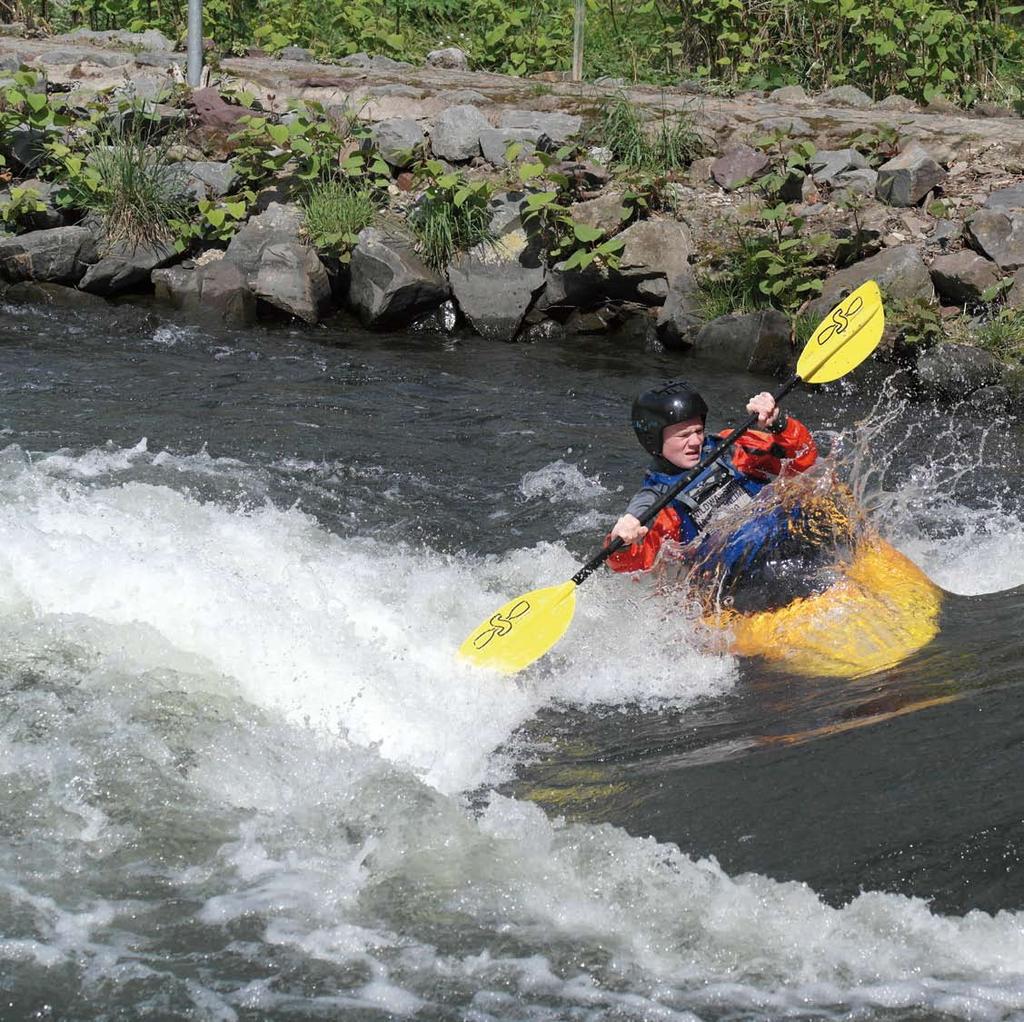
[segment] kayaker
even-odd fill
[[[758,429],[749,430],[724,456],[703,471],[656,516],[648,529],[638,519],[731,431],[726,430],[711,438],[704,433],[708,407],[696,389],[681,379],[641,393],[632,404],[632,424],[640,443],[653,458],[642,485],[608,535],[606,543],[618,538],[630,545],[612,554],[607,564],[619,573],[651,569],[666,538],[685,545],[700,535],[715,517],[753,502],[754,496],[779,475],[802,472],[814,464],[818,454],[809,430],[795,418],[781,411],[768,391],[754,395],[746,405],[748,414],[757,414]],[[726,557],[731,549],[730,569],[737,558],[749,558],[752,544],[759,550],[772,530],[785,529],[786,516],[776,513],[737,530],[725,545]]]

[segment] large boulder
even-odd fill
[[[1024,183],[1018,183],[992,192],[985,200],[984,206],[989,209],[1016,211],[1024,210]]]
[[[427,66],[440,69],[464,71],[469,69],[469,60],[467,54],[458,47],[446,47],[428,52],[426,58]]]
[[[694,341],[705,321],[698,285],[692,267],[687,267],[683,273],[670,280],[668,294],[657,318],[656,325],[657,336],[665,347],[672,350],[687,350],[693,347]]]
[[[152,270],[151,277],[155,300],[179,310],[195,313],[200,310],[198,269],[193,266],[186,267],[178,265]]]
[[[909,244],[888,249],[839,271],[825,282],[821,298],[812,303],[807,310],[810,315],[823,316],[842,298],[869,280],[876,280],[886,298],[910,300],[919,299],[934,302],[936,297],[930,274],[916,247]]]
[[[349,303],[366,326],[379,329],[401,328],[442,303],[448,297],[449,289],[445,280],[435,271],[425,265],[408,241],[394,237],[376,228],[362,230],[351,257]]]
[[[521,327],[525,314],[545,285],[545,267],[532,250],[525,232],[521,230],[504,235],[498,242],[479,245],[453,262],[448,269],[448,277],[455,297],[463,313],[477,332],[485,338],[504,341],[512,341]]]
[[[972,247],[992,260],[1003,270],[1014,270],[1024,265],[1024,215],[1012,215],[993,209],[979,209],[967,223],[967,238]]]
[[[573,114],[516,109],[503,110],[500,116],[498,127],[504,129],[528,130],[544,136],[557,145],[564,144],[577,137],[582,129],[582,118]]]
[[[197,199],[218,198],[231,194],[235,189],[239,181],[239,174],[229,162],[207,161],[182,161],[177,165],[186,182],[186,187]]]
[[[753,313],[722,316],[706,324],[694,337],[692,350],[694,355],[705,361],[733,370],[766,373],[789,368],[793,361],[792,331],[789,319],[784,313],[774,309],[767,309]]]
[[[916,364],[917,378],[927,389],[942,399],[955,401],[1000,381],[1004,370],[1002,364],[990,353],[982,349],[967,345],[951,343],[942,343],[924,351],[919,355]]]
[[[197,272],[199,305],[204,315],[230,326],[244,327],[254,324],[257,318],[257,300],[241,268],[226,258],[202,265]]]
[[[459,105],[446,108],[438,117],[431,133],[431,149],[435,156],[456,162],[469,160],[481,154],[480,141],[481,132],[491,128],[490,123],[476,107],[469,105]]]
[[[490,163],[496,167],[503,167],[507,165],[506,153],[510,144],[515,143],[522,143],[524,155],[529,155],[540,138],[540,133],[534,129],[512,128],[488,128],[480,132],[479,138],[482,155]]]
[[[841,85],[822,92],[816,99],[820,104],[858,109],[866,109],[874,105],[874,100],[868,95],[857,87],[850,85]]]
[[[953,305],[967,305],[980,302],[985,291],[1000,281],[1002,275],[994,263],[967,249],[963,249],[955,253],[936,257],[931,267],[931,275],[935,288],[941,299]]]
[[[87,269],[78,286],[83,290],[106,297],[129,290],[150,281],[153,270],[165,266],[180,257],[170,242],[142,243],[135,245],[119,242],[103,250],[102,257]]]
[[[879,167],[876,194],[880,200],[893,206],[904,207],[915,205],[946,178],[946,172],[920,145],[912,144],[895,157]]]
[[[609,273],[610,291],[613,297],[661,305],[668,293],[668,282],[682,276],[688,268],[693,249],[692,235],[686,225],[676,220],[648,220],[637,222],[617,236],[625,243],[619,254],[617,268]]]
[[[229,244],[225,259],[239,267],[251,291],[266,302],[311,324],[317,323],[328,307],[331,289],[327,272],[314,250],[299,237],[303,222],[301,212],[294,206],[271,203],[264,213],[250,219],[237,233]]]
[[[20,236],[0,238],[0,276],[11,282],[30,280],[64,284],[77,284],[92,263],[98,260],[97,238],[93,230],[78,225],[31,232]]]
[[[414,163],[421,153],[424,140],[424,132],[419,123],[411,118],[392,118],[380,122],[371,128],[371,137],[382,158],[393,168],[404,169]]]

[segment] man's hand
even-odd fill
[[[776,421],[779,411],[772,394],[768,392],[761,392],[750,399],[746,407],[747,412],[751,414],[757,414],[758,418],[757,425],[763,428],[770,428]]]
[[[618,538],[622,539],[625,544],[630,545],[641,542],[648,532],[648,527],[642,525],[636,517],[627,513],[618,519],[611,531],[606,542],[610,542]]]

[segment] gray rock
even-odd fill
[[[508,129],[528,129],[546,137],[557,145],[563,144],[578,136],[582,129],[582,120],[579,116],[562,113],[549,113],[529,110],[513,109],[503,111],[500,116],[498,127]]]
[[[0,56],[0,70],[7,71],[18,71],[25,61],[17,53],[5,53]]]
[[[44,67],[74,65],[80,63],[88,63],[108,67],[118,67],[134,62],[134,57],[130,54],[106,52],[83,49],[59,49],[42,52],[36,55],[33,60],[33,64]]]
[[[326,270],[313,249],[299,238],[303,218],[296,207],[272,202],[265,212],[251,219],[238,231],[229,244],[224,260],[238,267],[249,291],[270,304],[311,324],[318,322],[327,307],[330,295],[330,285]]]
[[[567,333],[565,326],[557,321],[550,319],[543,319],[538,322],[528,325],[523,332],[521,338],[523,342],[528,343],[560,342],[566,339]]]
[[[166,265],[180,257],[171,243],[130,245],[119,243],[104,251],[101,259],[88,268],[78,285],[82,290],[102,296],[111,296],[131,289],[149,281],[153,270]]]
[[[226,325],[243,327],[253,325],[257,318],[257,299],[252,291],[242,270],[236,263],[224,258],[199,267],[197,273],[199,296],[198,300],[204,317],[209,317]]]
[[[569,214],[574,221],[606,232],[609,236],[617,232],[628,214],[623,205],[623,192],[611,188],[593,199],[573,204],[570,208]]]
[[[865,109],[874,106],[874,100],[861,90],[851,85],[843,85],[825,91],[816,98],[818,102],[825,105],[847,107],[857,109]]]
[[[249,282],[250,289],[258,298],[311,325],[318,323],[330,305],[331,289],[328,273],[314,250],[308,245],[294,239],[269,242],[263,249],[255,278]]]
[[[836,190],[833,194],[834,201],[841,201],[850,195],[855,194],[866,196],[874,196],[877,188],[878,174],[874,169],[867,168],[844,171],[836,176],[832,183]]]
[[[986,414],[996,414],[1006,411],[1015,400],[1009,388],[1000,384],[995,384],[982,387],[972,393],[969,400],[973,407]]]
[[[942,343],[921,352],[916,363],[916,374],[920,383],[937,396],[946,400],[959,400],[984,387],[1000,382],[1004,368],[995,357],[982,349],[962,344]]]
[[[186,267],[178,265],[153,270],[151,276],[155,299],[176,309],[191,312],[198,312],[200,308],[198,270],[194,267]]]
[[[158,30],[152,29],[140,32],[133,32],[117,30],[100,31],[85,29],[77,29],[52,38],[56,40],[72,43],[85,43],[97,46],[118,47],[130,49],[171,52],[175,49],[174,43]]]
[[[0,238],[0,275],[12,282],[30,280],[63,284],[75,284],[82,278],[88,267],[98,259],[96,236],[92,230],[81,226],[71,226],[32,232],[20,236]]]
[[[841,298],[869,280],[877,280],[885,299],[922,299],[930,302],[935,301],[935,293],[929,272],[916,247],[909,244],[888,249],[838,272],[825,281],[822,296],[808,307],[808,314],[817,318],[826,314]]]
[[[968,240],[972,247],[992,260],[1003,270],[1014,270],[1024,265],[1024,215],[1010,215],[996,210],[980,209],[970,219],[967,224]]]
[[[365,68],[371,70],[381,70],[386,71],[407,69],[413,67],[411,63],[397,60],[384,56],[370,56],[365,53],[361,52],[343,58],[337,62],[341,66]]]
[[[474,89],[465,88],[442,93],[437,98],[446,105],[481,105],[488,104],[489,100],[487,96]]]
[[[960,222],[945,218],[936,220],[935,226],[929,239],[930,243],[937,245],[943,248],[960,240],[963,236],[964,226]]]
[[[987,118],[995,118],[1016,119],[1020,116],[1013,109],[990,101],[979,101],[972,107],[971,112],[977,116]]]
[[[187,59],[184,54],[179,54],[160,52],[141,52],[134,54],[133,59],[137,65],[146,66],[169,68],[175,65],[183,65]]]
[[[849,148],[838,150],[818,150],[808,163],[816,182],[829,184],[834,183],[837,177],[847,171],[869,169],[868,160],[856,149]]]
[[[657,336],[663,345],[670,350],[688,350],[692,347],[697,334],[705,323],[698,285],[692,269],[688,266],[686,271],[669,282],[668,295],[657,317],[656,326]]]
[[[5,37],[25,37],[27,30],[26,23],[18,21],[0,25],[0,36]]]
[[[1007,307],[1015,309],[1020,309],[1024,308],[1024,268],[1017,270],[1014,275],[1012,284],[1006,296],[1005,300]]]
[[[313,59],[313,53],[308,49],[296,46],[285,46],[277,54],[278,59],[287,61],[306,62],[311,62]]]
[[[891,94],[877,103],[877,109],[895,112],[914,112],[919,109],[918,105],[914,100],[899,94]]]
[[[894,206],[904,207],[915,205],[923,199],[929,191],[945,179],[946,173],[930,155],[921,146],[913,144],[879,168],[876,195],[882,201]]]
[[[227,196],[232,193],[239,181],[237,171],[230,163],[211,161],[181,161],[178,166],[187,179],[187,189],[198,199]]]
[[[385,161],[394,168],[401,169],[411,166],[422,153],[424,134],[422,127],[415,120],[408,118],[395,118],[382,121],[374,125],[370,132],[373,141]]]
[[[787,103],[806,104],[810,102],[810,98],[802,86],[798,85],[791,85],[774,89],[769,94],[768,98],[774,102]]]
[[[710,169],[712,178],[724,189],[733,190],[759,175],[767,168],[769,161],[768,156],[759,150],[741,144],[728,149],[712,163]]]
[[[523,227],[522,214],[526,206],[526,192],[496,192],[488,203],[492,213],[489,230],[492,237],[499,238],[505,234],[519,230]]]
[[[448,286],[444,279],[424,264],[409,242],[389,236],[377,228],[366,228],[360,235],[351,257],[349,303],[366,326],[382,329],[401,327],[442,303],[448,296]]]
[[[447,47],[428,52],[426,59],[427,66],[442,69],[464,71],[469,69],[469,62],[467,54],[457,47]]]
[[[1017,211],[1024,210],[1024,183],[1019,183],[991,193],[984,202],[984,207],[989,209]]]
[[[466,161],[480,154],[480,134],[492,126],[475,106],[463,105],[446,108],[438,117],[431,133],[431,148],[435,156],[454,161]]]
[[[958,252],[936,258],[931,267],[931,274],[934,286],[941,299],[952,305],[967,305],[981,302],[984,290],[998,283],[1002,276],[994,263],[967,249],[963,249]]]
[[[794,138],[814,136],[814,128],[804,119],[794,115],[768,117],[758,123],[760,129],[769,132],[780,131]]]
[[[545,268],[531,251],[525,232],[521,231],[506,236],[498,243],[478,246],[450,265],[448,275],[452,290],[461,310],[478,334],[489,340],[512,341],[520,329],[524,316],[545,285]]]
[[[693,341],[693,354],[703,360],[733,370],[766,373],[789,367],[793,361],[790,320],[784,313],[774,309],[741,315],[727,315],[713,320],[700,329]]]
[[[577,309],[593,309],[599,306],[607,299],[608,289],[608,276],[593,266],[583,271],[563,271],[564,263],[559,263],[547,269],[544,293],[537,299],[536,308],[543,313],[552,313],[561,318]]]
[[[242,226],[229,243],[226,257],[238,265],[250,284],[255,280],[264,249],[267,245],[298,240],[303,223],[302,215],[297,206],[271,202],[265,212],[251,218]]]
[[[625,243],[618,256],[619,266],[609,273],[609,289],[612,296],[624,300],[659,304],[667,298],[669,281],[684,276],[689,268],[689,260],[693,253],[692,235],[686,225],[674,220],[648,220],[637,222],[618,235]]]
[[[11,285],[2,292],[3,299],[6,303],[54,306],[68,308],[97,308],[106,306],[106,301],[98,296],[83,292],[74,287],[51,283],[40,283],[32,281],[24,281]]]
[[[396,97],[414,99],[422,99],[426,94],[423,89],[413,86],[395,83],[385,85],[369,87],[366,92],[370,96]]]
[[[481,131],[479,138],[481,150],[484,158],[495,167],[503,167],[507,165],[506,153],[509,145],[520,141],[524,146],[524,155],[530,155],[540,138],[540,133],[531,129],[500,129],[488,128]]]

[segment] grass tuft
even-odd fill
[[[302,202],[305,218],[306,231],[314,246],[322,252],[342,258],[354,246],[359,232],[377,222],[379,215],[378,204],[368,192],[355,188],[348,182],[331,179],[313,183]]]
[[[605,106],[595,137],[596,142],[610,149],[617,164],[627,169],[664,175],[689,166],[703,151],[703,141],[685,118],[679,117],[673,120],[663,117],[653,131],[648,127],[637,107],[624,96],[619,94]]]

